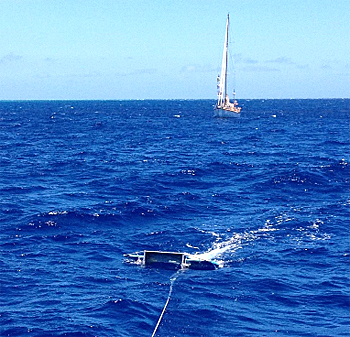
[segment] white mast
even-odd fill
[[[224,106],[225,102],[225,98],[227,94],[227,70],[228,50],[228,41],[229,21],[229,15],[228,13],[227,19],[226,30],[224,48],[222,61],[222,65],[220,79],[219,86],[218,101],[217,105],[220,106]]]

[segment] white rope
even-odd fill
[[[155,328],[151,337],[154,337],[160,324],[167,307],[168,303],[169,303],[173,288],[173,285],[178,275],[178,271],[173,278],[169,279],[171,280],[169,292],[168,297],[161,314],[159,318]]]

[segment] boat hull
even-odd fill
[[[216,108],[214,111],[214,117],[231,118],[241,117],[240,116],[240,112],[236,112],[231,110],[221,109]]]

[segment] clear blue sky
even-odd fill
[[[235,85],[238,98],[350,98],[350,0],[344,0],[159,0],[0,0],[0,100],[26,99],[187,99],[216,98],[216,77],[219,71],[222,54],[226,16],[230,11],[233,48],[232,54],[235,62]]]

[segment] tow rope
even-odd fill
[[[170,300],[173,289],[173,287],[174,283],[177,278],[179,274],[179,271],[173,275],[170,279],[171,283],[170,282],[170,287],[168,295],[168,297],[165,304],[160,316],[154,330],[152,336],[150,337],[154,337],[162,320],[162,319],[167,307]]]

